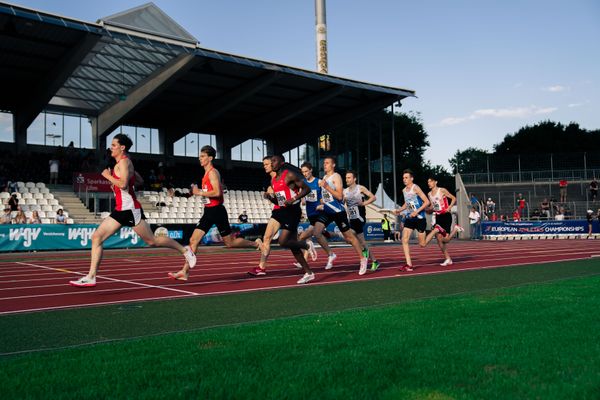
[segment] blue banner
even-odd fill
[[[70,225],[56,224],[30,224],[28,225],[0,225],[0,252],[44,250],[68,250],[91,249],[91,238],[97,227],[95,224],[74,224]],[[123,227],[104,242],[104,248],[122,248],[145,247],[144,243],[130,227]]]
[[[529,235],[576,234],[587,234],[589,230],[589,226],[587,220],[568,220],[566,221],[544,221],[500,222],[493,222],[486,221],[481,223],[482,235]],[[592,226],[592,233],[600,233],[598,221],[593,221]]]

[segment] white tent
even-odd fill
[[[391,210],[401,207],[394,202],[385,192],[381,183],[380,183],[375,194],[377,199],[373,204],[386,210]]]

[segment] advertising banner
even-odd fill
[[[488,221],[482,222],[482,235],[533,235],[538,234],[542,235],[563,234],[587,234],[589,227],[586,220],[568,220],[566,221],[544,221],[500,222],[490,222]],[[592,226],[592,233],[600,233],[598,221],[593,221]]]
[[[78,172],[73,174],[73,187],[76,192],[86,190],[90,192],[112,192],[111,183],[107,180],[99,173],[88,173]]]
[[[68,250],[91,249],[91,238],[98,225],[86,224],[77,225],[47,224],[30,224],[28,225],[0,225],[0,252],[44,250]],[[131,228],[123,227],[104,242],[104,248],[124,248],[145,247],[144,243]]]

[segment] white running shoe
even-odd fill
[[[332,254],[328,256],[328,260],[326,266],[325,265],[325,270],[329,270],[333,268],[333,262],[337,257],[338,256],[334,253],[330,253]]]
[[[303,277],[296,282],[299,284],[305,284],[315,279],[315,277],[314,273],[305,273]]]
[[[184,255],[185,258],[188,264],[190,269],[193,268],[196,264],[197,259],[196,256],[189,246],[185,246],[186,251]]]
[[[360,263],[359,275],[363,275],[366,273],[367,269],[368,260],[366,257],[362,257]]]
[[[460,232],[464,232],[464,227],[463,229],[460,225],[456,224],[455,227],[456,231],[460,233]]]
[[[316,261],[317,259],[317,254],[314,243],[310,240],[307,240],[306,242],[308,246],[308,250],[307,248],[308,253],[310,256],[312,261]]]
[[[76,287],[92,287],[96,286],[96,281],[95,277],[93,278],[89,278],[86,276],[74,281],[70,281],[69,284]]]
[[[292,264],[298,269],[302,269],[303,268],[301,264],[297,262]]]
[[[453,261],[449,258],[444,261],[444,262],[439,265],[442,266],[448,266],[453,264]]]

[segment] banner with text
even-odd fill
[[[588,221],[584,220],[570,220],[566,221],[546,221],[500,222],[482,222],[482,235],[533,235],[538,234],[542,235],[563,234],[587,234],[589,229]],[[592,233],[600,233],[598,221],[593,221],[592,226]]]
[[[99,173],[89,173],[77,172],[73,174],[73,187],[76,192],[86,190],[90,192],[113,192],[112,187],[110,182],[106,179]]]

